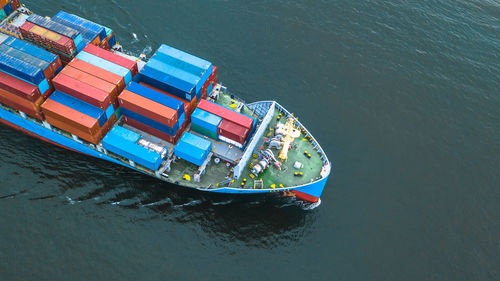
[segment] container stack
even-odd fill
[[[186,127],[188,122],[185,117],[185,105],[180,101],[148,87],[132,82],[119,96],[120,113],[125,117],[123,119],[125,123],[147,133],[172,143],[176,143],[182,133]]]
[[[40,120],[44,120],[40,106],[52,92],[51,81],[54,77],[56,71],[61,68],[61,63],[56,55],[19,39],[10,37],[6,39],[0,46],[0,102],[6,105],[23,112],[30,116]]]
[[[118,107],[118,96],[125,88],[127,81],[131,80],[132,74],[137,68],[137,63],[92,45],[88,45],[52,80],[54,87],[58,92],[58,96],[52,97],[43,104],[42,109],[46,116],[48,123],[96,145],[111,128],[118,118],[115,111]]]
[[[60,11],[51,19],[56,22],[74,29],[78,31],[82,36],[82,42],[83,46],[90,44],[100,46],[101,42],[106,39],[107,36],[105,28],[95,23],[72,14],[67,13],[63,11]]]
[[[138,76],[137,82],[142,82],[174,95],[184,100],[191,101],[196,98],[199,102],[202,96],[202,90],[203,86],[212,73],[213,68],[211,63],[207,61],[166,45],[162,45],[148,62]]]
[[[4,20],[7,17],[20,7],[20,5],[19,0],[0,0],[0,21]]]
[[[194,164],[198,166],[202,165],[206,159],[212,148],[211,142],[203,138],[190,133],[185,133],[174,148],[174,154],[178,157]]]
[[[121,126],[114,126],[110,132],[105,136],[102,142],[104,147],[109,151],[119,155],[156,172],[160,166],[164,157],[165,157],[168,151],[165,147],[156,148],[155,150],[147,148],[141,141],[141,137],[140,135]]]
[[[202,88],[202,99],[206,99],[207,97],[212,91],[214,87],[217,83],[217,68],[216,66],[212,66],[212,72],[207,80],[204,84]]]
[[[1,23],[0,24],[0,31],[6,34],[19,38],[21,37],[19,30],[20,25],[22,24],[29,15],[25,13],[21,12],[14,12],[20,7],[19,0],[5,1],[0,0],[2,4],[7,2],[6,6],[4,6],[3,10],[8,18],[9,19],[3,20],[5,19],[0,19]],[[8,12],[10,11],[9,2],[12,10],[9,16]],[[0,13],[3,17],[2,11]]]
[[[24,24],[20,26],[19,30],[23,38],[24,39],[41,46],[50,51],[59,55],[63,63],[68,63],[75,56],[77,52],[83,48],[83,39],[80,33],[76,30],[52,20],[33,14],[29,16]]]
[[[217,126],[218,139],[241,148],[243,147],[250,133],[254,129],[255,120],[247,116],[207,100],[201,100],[197,108],[213,115],[220,117],[221,119]],[[195,122],[199,123],[199,121],[197,120],[191,122]],[[193,112],[192,121],[194,114]]]
[[[193,113],[191,117],[191,130],[215,140],[219,140],[218,133],[218,127],[222,120],[222,118],[199,108],[197,108]]]

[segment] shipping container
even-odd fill
[[[162,93],[134,82],[132,82],[128,85],[127,90],[158,103],[177,111],[178,116],[184,112],[184,104],[178,100],[171,97]]]
[[[73,40],[69,38],[51,31],[39,26],[37,26],[29,22],[26,22],[19,27],[19,31],[22,36],[24,40],[27,40],[40,45],[51,50],[52,51],[56,52],[60,55],[65,55],[60,58],[62,60],[66,59],[64,56],[69,57],[73,56],[76,51],[76,46]]]
[[[218,133],[216,132],[211,131],[205,128],[200,126],[193,123],[191,123],[191,130],[196,132],[204,136],[206,136],[212,139],[216,140],[220,139],[218,137]]]
[[[123,121],[128,125],[146,133],[159,138],[163,140],[167,141],[173,144],[175,144],[181,135],[184,130],[186,126],[186,124],[183,125],[178,131],[175,135],[171,135],[152,127],[145,124],[127,116],[123,116]]]
[[[154,151],[148,149],[139,145],[135,142],[129,140],[121,132],[117,132],[117,127],[126,130],[128,130],[124,128],[119,126],[114,126],[110,131],[104,138],[102,142],[104,147],[108,150],[123,157],[131,160],[140,165],[152,170],[156,170],[161,166],[162,158],[160,154]]]
[[[109,97],[109,94],[101,90],[63,74],[58,74],[53,80],[54,87],[58,90],[102,109],[107,109],[111,105],[111,101]]]
[[[0,103],[13,108],[19,111],[21,111],[32,117],[37,119],[41,121],[45,120],[44,119],[43,113],[39,110],[39,111],[34,110],[32,105],[30,104],[26,104],[27,101],[20,98],[20,97],[13,95],[9,95],[9,92],[2,89],[0,89]]]
[[[96,66],[116,74],[122,77],[124,77],[125,83],[126,84],[127,84],[131,81],[132,77],[131,72],[127,69],[123,67],[96,56],[88,53],[84,51],[81,51],[76,57],[79,59]]]
[[[201,74],[210,68],[212,64],[209,62],[200,58],[190,54],[169,46],[164,44],[162,44],[158,49],[156,55],[161,54],[163,58],[169,57],[172,62],[176,61],[182,65],[182,67],[194,74]]]
[[[8,91],[20,97],[28,100],[33,102],[39,99],[42,95],[38,87],[32,84],[20,79],[16,77],[0,71],[0,89]]]
[[[208,112],[216,115],[222,118],[237,124],[245,128],[252,129],[254,120],[247,116],[234,111],[225,107],[212,102],[207,100],[201,100],[198,105],[198,109],[199,108]]]
[[[79,136],[85,139],[85,137],[92,136],[92,140],[97,139],[94,137],[98,137],[100,126],[98,120],[62,104],[48,98],[41,106],[43,112],[49,123],[59,128]],[[65,126],[60,127],[62,122]],[[81,132],[85,134],[77,135]],[[59,122],[50,122],[56,120]]]
[[[207,157],[211,150],[212,145],[211,142],[203,138],[187,132],[183,134],[183,135],[177,144],[174,149],[174,154],[178,157],[194,164],[198,166],[201,166]]]
[[[85,42],[85,46],[96,38],[99,38],[100,43],[100,31],[105,32],[103,28],[97,25],[88,23],[83,21],[76,17],[70,17],[72,16],[62,11],[51,19],[56,22],[74,29],[78,31],[82,36],[82,42]],[[64,14],[68,15],[70,16],[64,16]]]
[[[45,80],[44,74],[41,69],[38,68],[10,55],[4,53],[0,53],[0,69],[6,72],[28,81],[37,85],[41,83],[41,82]]]
[[[184,107],[184,111],[186,115],[190,115],[191,113],[194,109],[196,105],[195,102],[197,100],[190,101],[180,98],[179,97],[162,90],[159,89],[153,86],[147,84],[143,82],[141,82],[137,84],[139,84],[146,87],[154,90],[172,98],[183,103]]]
[[[36,101],[30,101],[16,95],[6,90],[0,89],[0,95],[5,99],[3,100],[8,100],[22,107],[31,111],[38,112],[42,111],[41,110],[40,106],[43,102],[43,98],[41,97]],[[20,110],[19,108],[6,104],[16,109]]]
[[[55,74],[62,66],[60,58],[56,55],[44,49],[14,37],[10,37],[2,43],[9,46],[21,51],[32,55],[49,63]]]
[[[220,123],[218,127],[218,134],[221,136],[225,137],[241,144],[244,144],[249,133],[251,129],[243,127],[237,124],[225,119],[223,119]]]
[[[93,87],[101,90],[108,93],[110,99],[115,101],[118,95],[118,91],[117,86],[102,79],[101,78],[87,73],[67,65],[60,73],[85,83]]]
[[[180,98],[190,101],[192,100],[195,94],[194,90],[195,86],[170,75],[166,75],[160,71],[153,68],[144,67],[140,73],[135,77],[139,77],[137,82],[143,82],[170,93],[175,95]]]
[[[14,10],[11,4],[12,3],[7,3],[3,8],[4,11],[7,16],[11,14]]]
[[[76,30],[72,28],[56,22],[50,19],[35,14],[31,14],[27,19],[27,21],[41,27],[67,37],[73,39],[76,47],[82,40],[82,35]]]
[[[198,126],[202,127],[209,131],[216,133],[218,132],[218,127],[220,123],[222,120],[222,118],[199,108],[195,109],[191,116],[191,123]]]
[[[12,57],[20,60],[28,64],[37,68],[42,71],[45,78],[50,81],[55,75],[55,73],[49,63],[34,56],[16,49],[4,44],[0,44],[0,53],[8,55]]]
[[[123,67],[131,71],[132,76],[136,76],[134,75],[137,74],[138,70],[137,62],[126,58],[103,49],[93,45],[87,45],[83,50],[88,53],[89,53]]]
[[[158,122],[163,124],[169,127],[174,127],[178,120],[178,116],[176,111],[170,108],[136,94],[125,89],[119,96],[119,105],[124,108],[128,109],[144,116]]]
[[[20,6],[19,0],[11,0],[11,4],[14,10],[17,10]]]
[[[125,82],[122,76],[116,74],[86,62],[78,59],[79,58],[75,58],[67,65],[80,70],[89,74],[91,74],[104,80],[117,86],[118,92],[124,91],[125,87]]]
[[[106,122],[107,122],[108,118],[105,113],[104,110],[82,101],[69,95],[59,91],[55,91],[49,98],[50,99],[78,111],[91,117],[98,120],[101,128],[103,127]]]
[[[60,20],[64,20],[66,22],[70,22],[75,25],[81,26],[83,28],[87,30],[91,30],[99,35],[100,40],[102,40],[107,37],[105,28],[95,23],[88,20],[72,14],[67,13],[63,11],[59,11],[53,18],[54,21]]]
[[[120,113],[123,115],[138,121],[151,127],[163,132],[172,136],[174,136],[182,125],[183,123],[178,122],[172,127],[170,127],[166,125],[156,121],[138,113],[123,107],[120,107]]]

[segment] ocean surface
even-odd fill
[[[115,165],[61,149],[0,125],[0,280],[440,280],[500,280],[500,2],[496,0],[386,1],[367,0],[307,1],[277,0],[273,1],[107,0],[32,0],[23,2],[39,15],[54,16],[59,9],[75,13],[113,28],[120,43],[134,54],[152,54],[162,42],[210,60],[218,67],[219,80],[233,92],[249,101],[276,100],[297,115],[319,141],[334,165],[319,207],[310,209],[290,200],[273,197],[233,197],[210,195],[178,188]]]

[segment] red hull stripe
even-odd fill
[[[297,196],[295,197],[297,197],[301,199],[309,202],[314,203],[318,202],[320,198],[318,197],[313,196],[300,191],[294,190],[291,191]]]

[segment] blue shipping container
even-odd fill
[[[44,49],[14,37],[10,37],[4,41],[3,44],[7,45],[28,54],[32,55],[45,61],[49,63],[54,63],[57,59],[57,55],[54,54]]]
[[[3,8],[3,9],[5,12],[7,16],[11,14],[14,11],[12,6],[10,2],[6,4]]]
[[[125,83],[127,84],[131,81],[132,77],[131,72],[127,69],[126,68],[113,63],[103,59],[91,54],[84,51],[82,51],[75,57],[81,60],[108,71],[118,75],[122,77],[124,77]]]
[[[178,112],[178,116],[184,112],[184,104],[180,101],[164,94],[134,82],[131,82],[129,86],[126,89],[141,96],[175,110]]]
[[[211,145],[210,141],[204,139],[198,136],[194,135],[190,133],[185,133],[174,148],[174,154],[178,157],[185,160],[190,162],[198,166],[201,166],[205,160],[211,150]]]
[[[109,134],[113,134],[118,136],[129,142],[136,143],[137,143],[141,137],[142,136],[137,133],[123,127],[116,125],[110,130]]]
[[[74,40],[75,45],[77,45],[81,42],[82,38],[81,34],[77,30],[51,20],[41,16],[35,14],[31,14],[27,19],[27,21],[42,27],[59,34],[65,36]]]
[[[32,83],[36,85],[40,84],[45,78],[42,70],[23,61],[6,54],[0,52],[0,69],[8,73],[23,79]]]
[[[56,22],[72,28],[78,31],[82,36],[83,40],[91,41],[93,40],[101,34],[99,34],[102,30],[104,33],[104,28],[100,27],[96,25],[88,25],[84,22],[77,18],[71,18],[69,19],[59,16],[60,12],[54,17],[51,19]]]
[[[163,44],[158,48],[157,52],[170,57],[179,61],[181,61],[191,66],[189,69],[198,69],[198,72],[192,72],[193,74],[200,75],[205,71],[209,69],[212,65],[211,63],[205,60],[190,54],[169,46],[164,44]]]
[[[219,124],[222,120],[222,118],[199,108],[196,108],[193,112],[191,116],[191,120],[192,124],[194,124],[204,128],[212,132],[217,133],[218,133],[218,126]]]
[[[188,90],[192,89],[192,87],[196,85],[200,79],[200,76],[197,76],[185,71],[184,70],[160,61],[152,57],[147,63],[145,67],[150,68],[156,69],[162,73],[172,76],[178,79],[183,81],[184,83],[179,85],[186,85],[187,88],[182,90]]]
[[[75,26],[80,26],[85,29],[91,31],[92,31],[97,34],[100,38],[102,40],[107,37],[106,36],[106,32],[105,28],[93,22],[75,15],[67,13],[63,11],[59,11],[53,18],[54,21],[64,20],[65,22],[69,22],[73,24]]]
[[[50,63],[47,62],[36,57],[16,49],[7,45],[1,43],[0,48],[0,53],[3,53],[12,57],[16,58],[29,64],[36,67],[41,70],[44,71],[50,67]],[[48,78],[52,78],[50,77],[45,77]]]
[[[112,115],[113,115],[115,111],[114,110],[114,106],[112,103],[106,110],[105,112],[106,114],[107,119],[110,119]]]
[[[194,87],[189,88],[184,85],[183,87],[179,88],[180,83],[186,83],[173,77],[166,75],[154,69],[145,67],[139,74],[138,81],[145,83],[172,94],[180,98],[190,101],[192,100],[194,91]]]
[[[105,136],[102,142],[104,147],[108,150],[119,155],[123,157],[131,160],[138,164],[155,171],[159,168],[162,162],[162,159],[160,154],[139,145],[124,138],[119,135],[112,133],[113,129]]]
[[[120,107],[121,114],[125,116],[129,117],[150,127],[154,128],[171,136],[174,136],[182,123],[180,123],[181,119],[179,117],[179,121],[175,124],[173,128],[169,127],[164,124],[163,124],[151,119],[132,111],[122,107]],[[184,115],[183,113],[182,118]]]
[[[62,92],[58,91],[54,91],[49,98],[50,99],[62,104],[66,106],[82,113],[95,119],[97,119],[101,127],[105,124],[108,118],[103,110],[71,96]]]

